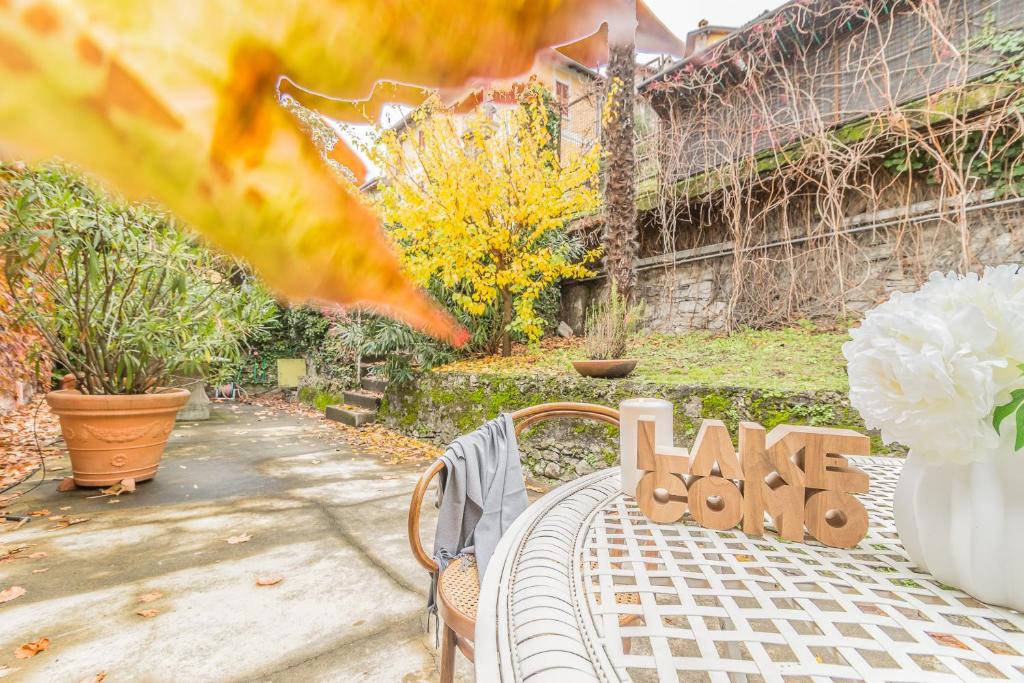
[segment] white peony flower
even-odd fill
[[[984,277],[934,273],[920,290],[911,294],[898,293],[868,313],[860,327],[850,331],[852,339],[842,347],[848,362],[851,404],[860,412],[869,428],[879,428],[886,442],[900,441],[918,455],[934,460],[960,463],[990,459],[998,449],[1012,448],[1014,428],[1004,424],[1002,437],[992,428],[992,411],[1007,400],[1011,390],[1024,386],[1018,364],[1024,361],[1024,277],[1014,265],[986,269]]]

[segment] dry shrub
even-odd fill
[[[618,293],[616,286],[612,283],[606,300],[598,300],[590,308],[587,315],[585,349],[588,358],[594,360],[606,360],[623,358],[630,341],[635,335],[643,315],[644,304],[631,304]]]

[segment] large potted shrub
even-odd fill
[[[638,360],[625,357],[629,343],[636,335],[643,312],[643,304],[632,304],[619,294],[613,281],[605,300],[595,302],[589,310],[585,322],[585,350],[588,360],[571,361],[574,367],[582,376],[610,379],[627,377],[635,368]]]
[[[129,478],[139,481],[154,476],[178,411],[189,398],[189,390],[172,387],[177,377],[203,372],[238,357],[243,336],[263,323],[271,310],[270,298],[257,286],[249,282],[238,265],[206,249],[165,214],[147,204],[130,204],[111,199],[59,166],[35,170],[0,163],[0,248],[3,252],[7,289],[20,322],[32,325],[45,339],[54,365],[75,376],[75,388],[49,392],[47,402],[60,418],[77,485],[104,486]]]

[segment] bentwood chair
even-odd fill
[[[479,589],[479,581],[476,564],[472,557],[463,556],[452,561],[439,576],[437,587],[437,607],[443,630],[440,665],[440,683],[451,683],[454,675],[454,655],[456,646],[472,662],[474,658],[473,644]],[[619,413],[616,409],[594,404],[562,402],[535,405],[511,413],[517,439],[525,429],[554,418],[576,418],[606,423],[619,427]],[[426,492],[431,482],[444,468],[444,461],[439,459],[423,473],[413,492],[408,517],[408,533],[411,549],[418,562],[429,572],[437,571],[437,565],[425,551],[419,537],[420,512]],[[636,594],[619,594],[621,602],[639,602]],[[634,619],[627,616],[619,619],[628,623]]]

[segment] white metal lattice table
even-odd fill
[[[902,462],[896,458],[850,458],[871,476],[871,493],[859,497],[869,512],[869,534],[856,548],[840,551],[817,543],[784,543],[770,529],[762,539],[749,537],[737,529],[724,532],[701,528],[688,517],[674,525],[648,522],[632,499],[620,493],[618,468],[603,470],[556,489],[537,501],[502,538],[483,582],[477,616],[476,667],[478,681],[744,681],[904,681],[908,682],[1000,680],[1024,681],[1024,615],[984,604],[916,569],[901,547],[892,518],[892,498]],[[621,615],[633,615],[633,622],[620,626]],[[639,600],[616,600],[621,592]]]

